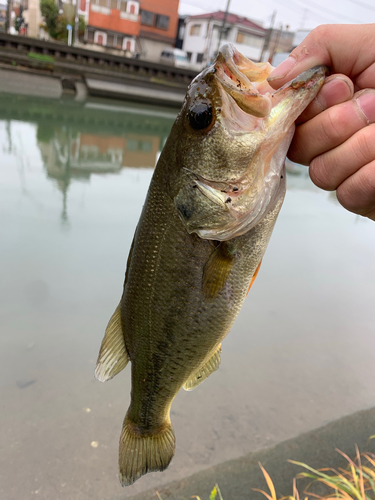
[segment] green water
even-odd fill
[[[320,191],[310,183],[306,170],[299,166],[288,178],[289,190],[258,278],[233,329],[223,345],[221,369],[194,392],[179,394],[171,410],[177,438],[177,453],[168,471],[148,475],[124,491],[117,481],[117,449],[123,416],[129,403],[130,375],[129,369],[107,384],[101,384],[93,379],[94,364],[106,323],[120,299],[127,255],[154,166],[178,111],[123,102],[94,100],[77,103],[71,100],[52,100],[0,95],[0,462],[0,497],[6,499],[80,500],[119,499],[185,476],[210,466],[278,442],[375,404],[375,313],[375,223],[344,211],[332,194]]]

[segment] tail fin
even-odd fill
[[[140,435],[134,424],[125,417],[122,433],[120,438],[119,459],[119,467],[120,481],[123,486],[127,486],[132,484],[143,475],[149,472],[156,471],[162,471],[167,468],[175,452],[175,435],[171,424],[168,420],[161,428],[156,431],[154,430],[148,434]]]

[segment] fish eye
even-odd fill
[[[212,109],[212,105],[209,103],[200,103],[194,105],[189,111],[188,115],[190,124],[193,129],[197,130],[201,130],[207,128],[211,123],[213,118]]]

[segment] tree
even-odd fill
[[[40,0],[40,9],[42,14],[45,19],[46,26],[46,30],[52,38],[57,38],[58,33],[57,30],[57,24],[59,16],[59,10],[57,5],[54,0]]]
[[[64,14],[59,14],[59,10],[57,5],[54,0],[41,0],[40,5],[40,9],[42,14],[45,18],[46,30],[52,38],[62,41],[67,42],[68,36],[67,25],[70,24],[72,25],[72,29],[74,30],[74,20],[68,24],[67,16]],[[81,15],[79,18],[79,35],[83,36],[85,29],[85,23],[84,19]]]

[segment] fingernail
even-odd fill
[[[290,56],[273,70],[267,80],[270,81],[283,78],[290,72],[295,65],[296,64],[296,60],[294,57]]]
[[[357,94],[356,101],[360,109],[365,116],[368,124],[375,122],[375,90],[370,89],[366,89],[361,92]]]
[[[354,89],[353,85],[351,81],[341,77],[334,77],[329,80],[327,80],[319,93],[316,98],[320,105],[325,109],[333,105],[343,102],[347,101],[353,97]]]

